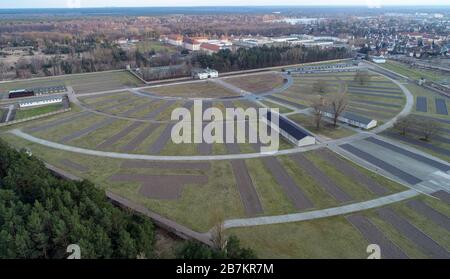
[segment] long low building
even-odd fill
[[[63,100],[63,96],[51,96],[53,97],[34,98],[25,100],[20,102],[19,105],[20,108],[26,108],[30,107],[39,106],[57,103],[61,103]]]
[[[357,127],[368,130],[373,128],[377,126],[377,120],[372,119],[350,112],[344,112],[338,117],[338,121]],[[323,116],[333,119],[335,115],[334,111],[328,110],[324,110],[322,113]]]
[[[275,125],[272,125],[272,112],[268,111],[266,118],[272,127],[277,130],[284,137],[298,147],[303,146],[312,145],[316,143],[316,139],[312,135],[295,123],[283,116],[277,113],[279,121],[278,126],[279,127],[275,127]]]

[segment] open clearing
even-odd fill
[[[97,78],[85,81],[74,76],[65,81],[85,93],[113,89],[118,91],[80,97],[81,106],[74,105],[70,113],[12,126],[35,137],[70,146],[106,152],[126,153],[132,155],[186,156],[235,154],[242,157],[225,160],[201,158],[197,161],[166,161],[122,159],[89,155],[50,148],[8,133],[1,133],[0,137],[17,148],[26,148],[39,158],[60,169],[91,181],[102,188],[198,232],[207,232],[214,226],[218,215],[225,220],[293,214],[306,214],[320,210],[327,212],[340,207],[385,198],[413,191],[400,184],[334,153],[334,147],[345,146],[359,156],[364,157],[401,180],[415,184],[431,170],[449,171],[446,165],[389,144],[373,138],[363,139],[357,130],[343,126],[335,129],[324,123],[320,130],[316,130],[311,116],[307,115],[315,81],[326,83],[324,95],[336,94],[344,84],[349,91],[349,110],[384,121],[391,118],[403,109],[405,98],[400,88],[389,80],[377,74],[371,74],[371,81],[363,85],[354,82],[354,73],[295,76],[293,86],[261,99],[272,107],[279,101],[283,113],[296,112],[287,116],[324,140],[322,146],[295,150],[293,145],[282,138],[279,148],[287,153],[264,157],[245,157],[246,153],[259,153],[260,143],[239,143],[219,144],[173,143],[169,134],[175,122],[169,121],[172,110],[178,106],[193,111],[193,101],[182,98],[215,98],[204,102],[203,110],[209,107],[215,107],[222,111],[234,107],[258,107],[254,99],[233,99],[237,94],[215,82],[198,82],[142,88],[138,90],[120,90],[127,87],[126,82],[114,78],[127,72],[114,72],[101,81]],[[230,229],[225,233],[236,233],[245,246],[254,248],[260,258],[367,258],[366,245],[376,242],[382,246],[382,258],[422,258],[447,257],[450,246],[448,216],[450,216],[449,193],[442,191],[434,195],[442,197],[443,201],[419,195],[411,199],[368,210],[308,221]],[[247,91],[259,93],[278,88],[285,83],[281,74],[265,73],[223,79]],[[450,131],[450,118],[442,113],[443,103],[439,101],[440,110],[436,106],[435,97],[414,87],[414,97],[427,97],[426,112],[413,112],[418,115],[435,119]],[[423,148],[444,154],[450,144],[447,135],[441,134]],[[415,169],[412,162],[398,167],[398,160],[412,161],[419,166]],[[245,127],[246,132],[257,127]]]
[[[272,73],[263,73],[265,74],[246,75],[248,76],[226,78],[224,79],[226,82],[238,87],[246,91],[251,92],[256,94],[266,92],[276,88],[282,86],[284,82],[284,78],[280,74]]]
[[[215,83],[210,81],[203,81],[199,82],[195,82],[183,84],[173,85],[167,85],[155,87],[147,88],[142,91],[148,92],[155,95],[169,97],[201,98],[215,98],[228,97],[239,96],[234,92]]]

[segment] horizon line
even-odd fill
[[[397,4],[393,5],[387,4],[374,7],[371,7],[367,5],[341,4],[332,4],[334,5],[321,4],[307,5],[309,4],[295,5],[288,4],[270,5],[255,5],[249,4],[243,5],[239,5],[233,4],[235,5],[188,5],[166,6],[97,6],[75,7],[20,7],[6,8],[0,7],[0,10],[4,10],[23,9],[23,10],[32,9],[36,10],[39,9],[59,9],[76,10],[83,9],[100,8],[98,9],[107,8],[192,8],[215,7],[274,7],[272,8],[281,7],[318,7],[322,8],[331,7],[329,8],[338,7],[355,7],[362,8],[375,9],[387,7],[449,7],[450,9],[450,4],[421,4],[415,5],[401,4]]]

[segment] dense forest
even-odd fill
[[[106,198],[104,192],[94,187],[92,183],[85,181],[80,182],[63,180],[52,175],[42,162],[24,151],[16,151],[0,140],[0,259],[9,258],[36,259],[34,258],[57,259],[67,258],[67,245],[76,244],[80,246],[81,258],[89,259],[96,258],[154,258],[155,231],[153,225],[147,218],[113,206]],[[218,258],[223,259],[252,258],[256,257],[253,251],[249,249],[241,248],[239,241],[235,236],[230,236],[224,249],[215,249],[194,241],[183,242],[177,249],[175,256],[179,258],[192,259],[205,259]]]
[[[208,67],[213,68],[221,72],[252,69],[301,63],[334,59],[339,59],[351,57],[349,51],[345,48],[339,48],[323,49],[316,47],[309,48],[300,46],[291,47],[291,46],[264,46],[246,49],[242,47],[235,52],[228,50],[223,50],[211,55],[201,53],[192,57],[192,65],[204,68]]]
[[[10,148],[4,143],[0,141],[0,258],[44,258],[55,259],[67,257],[66,249],[69,244],[78,244],[81,249],[81,258],[123,258],[152,257],[154,236],[153,225],[143,217],[129,213],[115,207],[107,201],[104,193],[96,188],[88,181],[78,182],[61,180],[55,177],[47,170],[42,162],[23,151],[19,152]]]

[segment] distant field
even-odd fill
[[[131,87],[136,87],[142,85],[141,81],[126,71],[117,71],[113,72],[100,72],[85,74],[66,75],[62,76],[42,78],[43,79],[20,80],[4,83],[0,83],[0,93],[6,93],[10,90],[37,87],[43,87],[61,85],[72,86],[76,93],[89,93]]]
[[[205,81],[201,82],[190,83],[175,85],[168,85],[144,89],[144,91],[157,95],[162,96],[180,97],[193,98],[215,98],[224,97],[239,96],[230,90],[210,81]]]
[[[388,61],[384,64],[380,64],[380,66],[398,73],[411,78],[417,80],[423,77],[424,78],[428,80],[437,81],[447,78],[448,80],[448,77],[441,73],[436,71],[432,71],[423,69],[414,68],[406,64],[394,61]]]
[[[177,52],[177,48],[173,46],[156,41],[144,41],[137,43],[137,49],[141,52],[149,52],[153,50],[158,53],[158,52],[162,52],[173,53]]]
[[[270,73],[265,73],[263,74],[250,75],[238,77],[227,78],[223,80],[238,87],[249,92],[256,93],[260,93],[272,90],[273,89],[282,86],[284,82],[284,78],[280,74]]]

